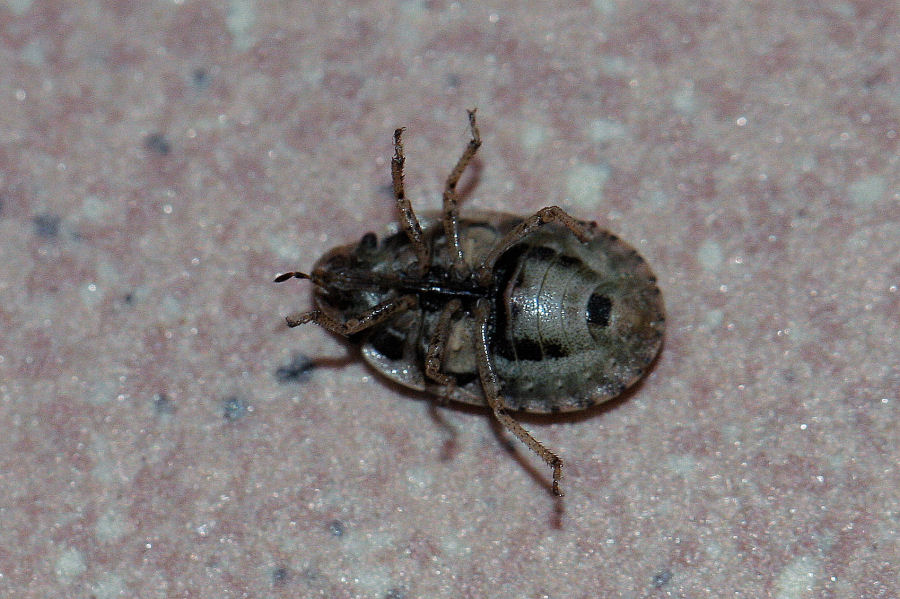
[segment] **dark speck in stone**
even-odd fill
[[[327,528],[330,533],[334,536],[339,537],[343,536],[345,532],[345,528],[343,523],[339,520],[333,520],[328,523]]]
[[[206,68],[198,67],[191,72],[191,81],[198,89],[205,89],[209,87],[212,79],[210,72]]]
[[[273,586],[281,586],[287,583],[290,576],[290,572],[285,566],[280,566],[273,569],[271,573],[271,578]]]
[[[245,416],[249,408],[248,403],[238,397],[229,397],[223,403],[223,416],[226,421],[233,422]]]
[[[169,415],[174,413],[175,409],[175,403],[164,393],[158,393],[153,395],[153,407],[156,414],[161,415]]]
[[[652,579],[652,584],[654,588],[661,588],[670,582],[673,577],[673,573],[667,569],[659,572],[654,575]]]
[[[171,151],[171,145],[165,134],[157,132],[147,135],[144,140],[144,148],[160,156],[167,156]]]
[[[34,228],[34,232],[40,237],[49,238],[53,238],[58,237],[61,220],[59,216],[48,214],[35,215],[32,220]]]

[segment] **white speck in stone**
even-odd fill
[[[363,591],[362,595],[372,597],[383,596],[385,588],[390,588],[394,580],[391,575],[390,570],[386,567],[376,567],[377,569],[367,571],[361,570],[356,580],[361,590]]]
[[[697,462],[692,456],[685,454],[681,455],[672,455],[668,457],[667,462],[670,469],[677,474],[683,477],[687,477],[693,474],[697,468]]]
[[[87,306],[92,307],[94,306],[103,299],[103,293],[99,291],[96,283],[91,282],[82,286],[80,296],[83,302]]]
[[[91,584],[91,597],[98,599],[113,599],[117,597],[123,597],[131,595],[128,590],[122,577],[119,575],[111,573],[104,573],[95,583]]]
[[[793,160],[793,162],[800,171],[807,173],[816,170],[818,166],[818,160],[814,155],[806,153],[799,153]]]
[[[599,59],[600,66],[606,73],[614,75],[619,75],[623,76],[629,74],[631,67],[631,63],[621,56],[616,56],[608,57],[604,57]]]
[[[797,559],[785,566],[775,580],[775,599],[800,599],[807,597],[813,586],[819,566],[813,558],[805,556]]]
[[[605,119],[599,119],[591,122],[590,127],[590,134],[593,141],[601,143],[620,138],[626,137],[628,130],[625,125],[617,122]]]
[[[611,0],[593,0],[592,4],[595,11],[596,11],[602,15],[611,15],[615,13],[617,9],[616,3]]]
[[[434,482],[434,476],[432,472],[424,468],[419,467],[410,469],[407,473],[407,480],[413,491],[417,491],[419,492],[432,486]]]
[[[718,243],[712,239],[708,239],[702,244],[698,250],[698,260],[702,267],[709,271],[716,271],[721,264],[723,260],[722,250]]]
[[[251,47],[253,40],[251,32],[256,20],[256,9],[254,0],[229,0],[226,16],[226,26],[231,34],[234,47],[238,50],[245,50]]]
[[[82,205],[82,215],[89,220],[94,221],[98,221],[106,219],[112,213],[112,203],[103,201],[95,195],[90,195],[84,198]]]
[[[887,189],[887,184],[884,177],[877,175],[872,175],[855,181],[849,184],[847,191],[850,198],[857,207],[867,207],[881,200],[884,196]]]
[[[724,312],[720,309],[711,309],[706,312],[703,325],[710,330],[718,328],[722,324],[724,317]]]
[[[68,548],[61,553],[56,562],[55,567],[55,572],[57,577],[60,582],[67,585],[72,583],[75,579],[86,571],[87,567],[82,552],[74,548]]]
[[[470,545],[462,542],[463,538],[459,536],[459,531],[453,531],[453,533],[440,536],[440,549],[444,554],[458,558],[464,558],[471,555],[472,549]]]
[[[22,15],[29,10],[32,4],[32,0],[6,0],[5,3],[14,15],[18,16]]]
[[[163,299],[160,305],[162,314],[170,318],[176,318],[182,316],[182,308],[180,303],[177,299],[170,295],[166,295]]]
[[[723,546],[713,540],[707,540],[704,547],[706,554],[713,558],[720,558],[723,553]]]
[[[684,114],[693,113],[696,109],[696,101],[694,93],[693,83],[684,85],[672,95],[672,104],[675,110]]]
[[[118,540],[130,530],[129,522],[122,513],[115,509],[109,509],[98,517],[95,527],[95,537],[102,543],[114,542]]]
[[[44,45],[39,41],[33,40],[22,48],[20,55],[23,61],[34,66],[40,66],[44,64],[45,60],[45,50]]]
[[[664,192],[660,190],[655,190],[650,193],[649,198],[649,202],[651,206],[655,208],[661,208],[667,205],[669,201],[668,195]]]
[[[543,126],[536,124],[530,124],[525,127],[522,132],[520,138],[521,144],[528,149],[534,150],[540,147],[546,138],[546,131]]]
[[[837,2],[830,8],[838,14],[846,18],[851,19],[856,18],[857,14],[856,9],[852,3],[848,2]]]
[[[610,175],[610,170],[607,166],[598,164],[581,164],[573,167],[568,171],[566,183],[567,195],[578,205],[587,209],[592,209],[602,202],[604,187]]]

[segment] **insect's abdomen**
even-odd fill
[[[639,378],[657,352],[662,336],[664,317],[655,280],[643,261],[629,246],[601,235],[588,245],[524,245],[511,249],[498,263],[498,282],[492,354],[508,408],[539,412],[578,410],[615,396]]]
[[[579,261],[545,246],[531,247],[525,246],[506,260],[515,258],[516,262],[509,273],[497,305],[498,323],[495,350],[507,359],[519,362],[531,362],[568,358],[579,352],[590,349],[591,339],[584,317],[586,301],[594,282],[591,272]]]
[[[496,370],[503,383],[503,395],[511,408],[535,411],[551,411],[535,403],[549,402],[570,395],[585,364],[580,354],[590,349],[591,338],[584,321],[585,285],[590,285],[591,274],[581,263],[546,246],[523,245],[508,252],[497,266],[503,275],[496,302],[495,331],[493,350]]]

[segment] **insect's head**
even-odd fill
[[[337,286],[343,289],[351,289],[359,286],[360,275],[366,272],[377,251],[378,242],[375,233],[366,233],[358,243],[335,247],[323,255],[315,264],[312,270],[308,273],[297,271],[290,271],[277,276],[274,282],[283,282],[293,278],[310,280],[317,287],[327,288]]]

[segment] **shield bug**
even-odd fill
[[[394,153],[391,163],[393,189],[400,223],[380,240],[372,233],[365,234],[359,242],[334,248],[317,261],[310,273],[288,272],[277,276],[276,283],[292,278],[309,279],[314,286],[315,309],[287,317],[290,328],[313,321],[331,332],[360,341],[364,358],[384,376],[410,388],[427,391],[444,398],[489,407],[498,421],[552,468],[552,492],[561,497],[562,460],[525,430],[510,414],[517,411],[547,413],[581,410],[615,397],[643,376],[661,347],[665,325],[663,301],[651,269],[637,251],[594,223],[577,220],[554,205],[526,218],[487,211],[459,218],[456,187],[461,175],[482,144],[474,110],[468,112],[471,139],[447,179],[443,194],[443,212],[419,221],[404,191],[402,128],[394,132]]]

